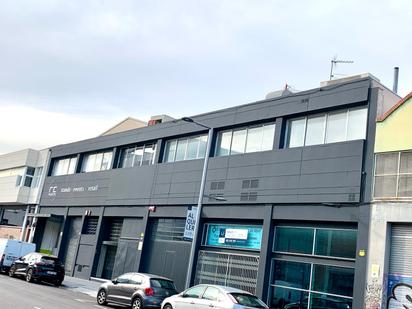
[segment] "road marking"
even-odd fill
[[[33,307],[33,309],[42,309],[39,307]]]
[[[87,302],[86,301],[81,299],[73,299],[76,301],[83,303]]]

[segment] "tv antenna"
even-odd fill
[[[351,64],[355,62],[351,60],[338,60],[336,55],[331,61],[330,78],[331,81],[335,75],[333,74],[333,70],[337,65],[338,63],[345,64]]]

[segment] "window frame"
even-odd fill
[[[365,110],[366,114],[365,130],[364,133],[365,137],[361,139],[366,139],[367,135],[368,127],[368,106],[364,105],[359,106],[351,107],[341,109],[337,109],[321,113],[310,114],[298,117],[286,119],[286,123],[285,138],[284,137],[285,144],[285,148],[294,148],[312,146],[329,144],[336,143],[346,142],[355,140],[359,140],[360,138],[352,139],[348,139],[349,121],[349,116],[351,111],[360,110]],[[327,142],[326,138],[328,130],[328,121],[331,114],[341,114],[339,113],[345,114],[346,119],[345,122],[345,136],[343,141],[337,141]],[[323,134],[322,143],[316,144],[307,145],[307,139],[308,119],[313,118],[320,117],[324,115]],[[304,124],[303,143],[298,146],[290,146],[291,123],[296,120],[301,120],[303,119],[305,120]]]
[[[155,160],[157,149],[157,141],[152,143],[138,144],[122,147],[119,152],[118,160],[117,161],[116,168],[130,168],[148,165],[151,165],[155,164]],[[125,157],[124,153],[129,150],[133,150],[133,157],[131,166],[123,166]],[[142,164],[146,148],[152,148],[153,152],[153,154],[152,158],[149,162],[149,164]],[[136,157],[135,152],[139,149],[143,150],[142,151],[142,156],[141,156],[139,164],[136,164]]]
[[[53,159],[52,168],[50,174],[50,176],[57,177],[55,176],[60,176],[76,174],[77,170],[78,162],[79,161],[77,155],[71,155],[73,156],[68,156],[64,157],[56,158]],[[63,163],[64,160],[68,160],[68,162],[67,167],[63,173],[55,174],[55,170],[57,166],[58,163],[61,162]],[[71,168],[72,164],[74,164],[73,172],[71,172],[70,166]]]
[[[192,135],[179,138],[175,138],[169,139],[165,141],[164,149],[162,157],[162,163],[172,163],[193,160],[204,159],[206,155],[206,149],[204,156],[199,157],[199,153],[200,147],[202,141],[202,137],[206,137],[206,144],[208,135],[206,134],[195,134],[197,135]],[[196,158],[187,159],[187,153],[189,142],[189,140],[195,140],[198,139],[197,145]],[[177,150],[179,145],[179,141],[185,141],[185,144],[184,149],[185,147],[183,159],[179,160],[176,161]],[[174,143],[176,144],[174,148],[172,159],[171,161],[167,161],[169,154],[167,150],[171,148],[167,146],[173,143]]]
[[[87,173],[105,171],[112,169],[113,167],[114,150],[112,149],[105,149],[107,150],[102,150],[100,151],[87,153],[83,154],[83,155],[81,159],[80,173]],[[87,170],[86,169],[86,168],[88,164],[88,159],[92,156],[96,156],[94,159],[94,166],[98,163],[99,169]],[[109,153],[111,157],[108,164],[108,168],[106,169],[102,169],[103,163],[105,158]],[[99,161],[100,162],[96,162],[97,156],[98,156],[101,155],[101,159],[99,159]]]
[[[412,172],[408,173],[409,172],[401,172],[401,162],[402,154],[408,153],[412,153],[411,149],[404,151],[395,151],[375,153],[374,160],[374,166],[373,189],[373,199],[378,200],[388,200],[393,199],[404,200],[408,200],[412,199],[412,195],[410,196],[399,196],[399,190],[400,178],[403,176],[412,176]],[[393,196],[376,197],[376,179],[380,177],[386,177],[396,177],[395,195]],[[397,160],[396,164],[397,168],[396,169],[396,173],[387,173],[377,174],[377,159],[379,155],[386,155],[388,154],[396,154]]]

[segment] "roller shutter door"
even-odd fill
[[[389,273],[392,275],[412,276],[412,225],[392,225],[391,247],[390,256]]]

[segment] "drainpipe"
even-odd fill
[[[394,67],[394,75],[393,88],[393,92],[396,93],[398,92],[398,87],[399,71],[399,67]]]

